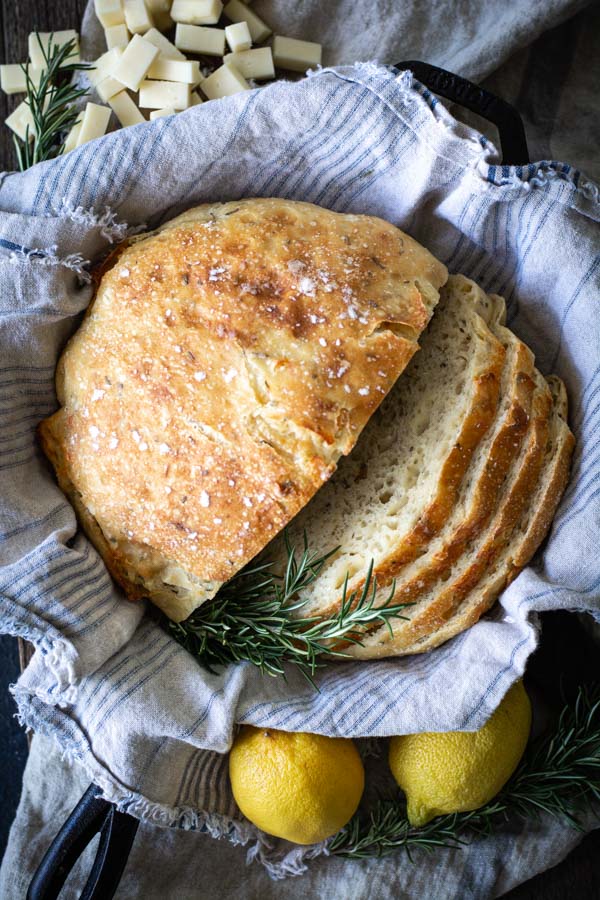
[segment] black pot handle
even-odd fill
[[[472,111],[496,125],[500,139],[503,165],[525,165],[530,162],[524,126],[519,114],[515,108],[505,101],[466,79],[440,68],[424,62],[411,60],[398,63],[395,67],[402,70],[411,70],[417,79],[433,92]]]
[[[69,816],[47,851],[29,886],[26,900],[56,900],[68,876],[77,860],[96,834],[100,831],[100,839],[95,859],[87,882],[80,896],[80,900],[109,900],[114,896],[129,855],[139,823],[137,819],[118,811],[114,805],[100,796],[101,792],[97,785],[91,784]]]

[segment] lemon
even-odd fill
[[[234,797],[243,814],[263,831],[302,845],[317,843],[334,834],[347,823],[357,809],[364,787],[364,769],[356,747],[351,740],[333,738],[307,733],[292,733],[272,729],[243,726],[234,742],[229,756],[229,771]]]
[[[493,798],[500,790],[514,771],[525,749],[531,725],[531,706],[522,682],[512,685],[497,709],[480,731],[471,732],[425,733],[392,737],[389,752],[389,764],[395,779],[407,796],[407,815],[412,825],[421,826],[435,817],[443,814],[477,809]]]

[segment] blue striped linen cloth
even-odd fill
[[[227,782],[226,756],[235,722],[345,736],[377,736],[426,730],[478,729],[524,669],[537,640],[536,611],[563,608],[600,614],[600,557],[597,551],[600,510],[600,349],[598,187],[569,165],[548,160],[521,167],[501,166],[491,142],[459,123],[410,74],[366,64],[320,72],[296,84],[283,82],[112,134],[23,174],[5,175],[0,185],[0,250],[1,416],[0,454],[1,628],[34,642],[37,652],[13,690],[23,723],[56,738],[64,751],[119,807],[154,824],[198,829],[239,842],[258,839],[257,852],[275,876],[303,868],[297,852],[273,845],[239,816]],[[122,600],[94,549],[77,529],[75,517],[35,442],[34,426],[57,407],[52,382],[56,358],[93,295],[87,268],[130,230],[153,227],[194,204],[246,196],[280,196],[310,201],[336,210],[376,214],[407,230],[449,266],[506,297],[511,327],[534,348],[541,371],[556,371],[568,385],[577,444],[572,479],[545,549],[508,589],[492,614],[441,648],[424,656],[366,663],[332,664],[318,675],[319,693],[291,670],[287,680],[263,677],[249,664],[234,665],[217,675],[208,674],[136,605]]]

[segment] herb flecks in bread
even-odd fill
[[[414,354],[446,278],[446,269],[418,244],[391,225],[373,217],[337,214],[312,205],[283,200],[261,199],[200,206],[120,249],[104,269],[85,322],[64,351],[56,377],[61,409],[39,427],[43,446],[89,535],[130,597],[148,596],[177,622],[210,597],[274,537],[332,474],[341,455],[349,453],[364,426]]]

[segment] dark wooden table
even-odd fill
[[[0,792],[4,801],[0,805],[0,856],[3,850],[9,825],[18,801],[18,790],[26,757],[27,745],[24,734],[15,723],[13,704],[7,693],[8,684],[16,680],[19,673],[19,659],[16,640],[2,636],[0,643]],[[600,831],[586,838],[578,848],[560,865],[540,875],[506,895],[504,900],[596,900],[600,895]],[[9,0],[0,0],[1,19],[0,48],[0,62],[20,62],[26,59],[28,33],[35,29],[43,31],[79,28],[86,0],[62,0],[58,3],[47,0],[20,0],[16,3]],[[558,628],[561,636],[567,635],[561,648],[560,665],[566,670],[581,664],[576,626],[566,616]],[[0,131],[0,169],[14,169],[14,152],[9,130],[2,127]],[[5,118],[23,97],[8,97],[0,92],[0,122]],[[21,644],[21,660],[27,657],[27,648]]]

